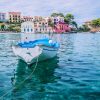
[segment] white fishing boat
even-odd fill
[[[53,41],[53,40],[47,38],[45,39],[39,39],[32,41],[20,43],[16,44],[18,45],[12,46],[13,51],[16,56],[18,56],[18,58],[29,64],[35,63],[37,60],[38,58],[38,61],[41,61],[55,57],[59,48],[59,43]]]

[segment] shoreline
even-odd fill
[[[21,34],[21,32],[0,32],[0,34]],[[75,33],[71,33],[70,32],[66,33],[50,33],[50,35],[53,34],[77,34],[79,32]],[[49,33],[24,33],[27,34],[48,34],[49,36]]]
[[[19,34],[21,32],[16,33],[18,32],[0,32],[0,34]]]
[[[74,34],[81,33],[79,34],[83,33],[87,33],[86,34],[88,33],[95,34],[97,33],[85,32],[67,32],[65,33],[25,33],[28,34]],[[0,30],[0,34],[21,34],[23,32],[17,32],[7,31],[1,32]]]
[[[28,34],[72,34],[77,32],[67,32],[65,33],[25,33]],[[1,32],[0,30],[0,34],[6,34],[13,33],[16,34],[21,33],[23,32],[18,32],[6,31],[2,32],[4,31]]]

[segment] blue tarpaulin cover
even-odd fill
[[[55,48],[59,48],[59,43],[55,42],[54,41],[50,42],[50,39],[46,38],[48,39],[40,39],[33,41],[25,42],[21,43],[23,42],[19,43],[18,42],[18,46],[22,47],[23,48],[32,48],[39,44],[42,45],[43,45]]]

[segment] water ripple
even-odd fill
[[[100,49],[100,34],[93,34],[87,33],[89,34],[84,34],[80,33],[82,34],[64,34],[60,35],[60,34],[54,36],[61,44],[56,58],[51,60],[39,63],[39,64],[36,70],[30,79],[26,80],[19,88],[12,90],[12,92],[8,94],[8,95],[4,97],[4,100],[33,100],[34,97],[34,100],[100,100]],[[29,75],[30,75],[33,70],[34,66],[29,67],[22,61],[18,60],[16,56],[13,53],[11,47],[12,42],[16,42],[20,40],[20,34],[0,34],[0,85],[0,96],[13,87],[18,85]],[[37,38],[38,37],[42,36],[40,34],[36,34]]]

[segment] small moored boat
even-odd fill
[[[41,61],[55,57],[59,48],[59,43],[53,41],[53,40],[47,38],[45,39],[40,39],[32,41],[27,42],[23,42],[22,44],[22,42],[17,44],[18,45],[12,46],[13,51],[16,56],[18,56],[18,58],[29,64],[35,63],[37,60],[38,57],[38,61]]]

